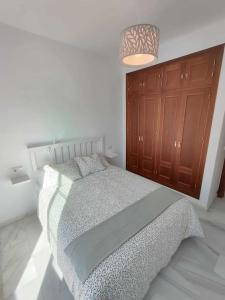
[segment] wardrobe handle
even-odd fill
[[[139,135],[138,137],[138,141],[140,142],[141,141],[141,137]]]
[[[215,70],[216,60],[217,59],[214,59],[212,68],[211,77],[214,77]]]
[[[178,142],[178,146],[177,144],[178,148],[181,148],[181,142]]]
[[[182,72],[181,77],[182,80],[184,78],[184,74]]]
[[[142,135],[141,140],[143,143],[144,141],[144,139]]]
[[[185,73],[185,78],[188,79],[188,73]]]
[[[175,149],[177,146],[177,142],[175,140],[174,145]]]

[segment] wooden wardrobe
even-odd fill
[[[205,162],[215,101],[224,46],[223,45],[189,55],[185,57],[126,74],[126,164],[127,170],[136,173],[194,197],[199,198]]]

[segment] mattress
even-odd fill
[[[39,200],[39,217],[43,227],[47,232],[53,254],[63,274],[68,287],[76,300],[81,299],[89,300],[94,299],[143,299],[149,288],[150,284],[161,269],[167,265],[183,239],[192,236],[203,236],[202,228],[187,196],[171,206],[151,223],[144,228],[103,261],[99,265],[84,283],[80,281],[69,260],[65,253],[66,247],[77,237],[145,196],[152,191],[158,189],[161,185],[111,165],[105,170],[88,176],[76,181],[70,186],[49,187],[40,191]]]

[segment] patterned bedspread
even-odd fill
[[[84,283],[79,280],[64,251],[71,241],[86,231],[140,199],[153,190],[157,189],[160,185],[144,178],[111,165],[105,170],[76,181],[71,185],[57,187],[49,187],[41,190],[39,197],[39,217],[43,226],[47,231],[54,256],[64,276],[66,282],[75,299],[90,300],[96,300],[143,299],[151,282],[162,268],[167,265],[183,239],[192,236],[203,236],[202,229],[188,198],[183,198],[171,206],[154,221],[129,240],[100,264]]]

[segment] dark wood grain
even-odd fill
[[[127,109],[126,113],[127,123],[127,169],[192,196],[198,198],[200,193],[208,145],[215,102],[224,47],[220,45],[203,51],[127,74]]]
[[[140,108],[139,115],[140,123],[139,121],[140,127],[140,138],[139,147],[140,151],[139,162],[139,170],[143,176],[146,176],[150,178],[154,178],[155,174],[156,164],[156,157],[157,135],[157,131],[159,119],[160,95],[156,94],[153,94],[144,96],[140,100]]]

